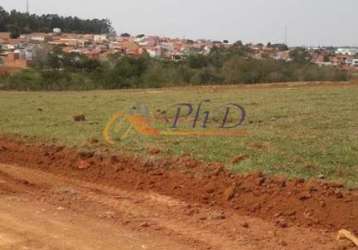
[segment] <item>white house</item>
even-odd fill
[[[106,34],[96,34],[98,35],[94,35],[94,40],[96,43],[100,43],[108,41],[108,38]]]
[[[36,42],[45,42],[47,38],[47,34],[45,33],[33,33],[28,36],[30,36],[30,40]]]
[[[358,54],[358,48],[339,48],[336,50],[336,54],[350,55],[351,56]]]
[[[160,57],[162,56],[162,50],[159,46],[155,46],[157,47],[146,48],[146,50],[150,57],[155,57],[153,58]]]
[[[53,31],[53,33],[57,34],[61,34],[62,32],[63,31],[59,28],[54,28]]]
[[[351,65],[354,67],[358,67],[358,59],[353,59]]]

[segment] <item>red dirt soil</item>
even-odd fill
[[[29,168],[37,169],[60,176],[66,176],[95,183],[118,187],[124,190],[133,191],[151,191],[187,202],[222,209],[231,213],[256,217],[275,223],[279,227],[302,226],[319,228],[336,231],[343,228],[358,234],[358,190],[348,190],[339,184],[313,180],[305,181],[300,179],[289,181],[282,177],[269,177],[259,173],[255,173],[243,176],[230,173],[220,164],[209,164],[194,160],[187,156],[162,159],[155,156],[145,159],[124,154],[118,155],[101,154],[94,152],[84,152],[62,146],[39,144],[31,144],[6,138],[0,138],[0,163],[15,164]],[[195,212],[188,206],[188,213]]]
[[[9,74],[17,72],[22,70],[22,68],[13,67],[5,66],[0,66],[0,76],[4,76]]]

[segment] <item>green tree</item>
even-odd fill
[[[111,22],[107,19],[82,19],[75,17],[63,17],[56,15],[49,14],[40,16],[35,14],[31,15],[27,13],[23,13],[13,10],[10,13],[6,12],[0,5],[0,32],[12,32],[15,38],[18,33],[47,32],[51,32],[55,28],[61,28],[63,32],[74,33],[94,33],[99,34],[106,33],[110,34],[114,32]],[[14,31],[14,26],[18,28]]]
[[[10,38],[14,39],[18,38],[21,34],[20,28],[16,25],[10,25],[9,30],[10,34]]]
[[[208,66],[209,62],[208,63],[208,58],[206,56],[198,54],[197,55],[193,54],[187,57],[187,61],[189,65],[191,68],[198,69],[203,68]]]
[[[7,31],[7,27],[9,15],[0,5],[0,32],[5,32]]]
[[[294,61],[293,62],[300,64],[306,64],[310,63],[312,58],[309,52],[304,48],[295,48],[294,50],[290,51],[289,56],[290,54],[290,58]]]

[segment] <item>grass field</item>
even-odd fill
[[[0,134],[7,135],[17,134],[37,137],[40,140],[57,142],[72,146],[90,147],[90,139],[97,139],[101,142],[95,147],[105,147],[101,132],[114,112],[129,110],[134,103],[146,103],[152,113],[159,109],[164,110],[172,104],[187,102],[198,104],[199,100],[210,99],[211,103],[205,106],[212,110],[216,105],[233,102],[241,104],[246,110],[247,118],[242,128],[248,131],[249,135],[241,137],[164,137],[154,138],[142,136],[132,132],[124,139],[113,146],[113,150],[122,150],[145,155],[152,148],[160,149],[161,155],[173,155],[190,154],[194,157],[202,160],[223,162],[234,171],[241,172],[260,170],[270,174],[282,174],[290,177],[297,176],[305,178],[323,176],[328,179],[341,181],[351,186],[358,186],[358,84],[340,86],[332,85],[307,86],[299,87],[295,85],[282,87],[242,87],[196,88],[124,91],[58,92],[0,92]],[[85,114],[87,122],[73,122],[73,116],[77,114]],[[232,159],[239,156],[245,156],[243,161],[232,165]]]

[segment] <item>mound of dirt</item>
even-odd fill
[[[79,115],[75,115],[73,116],[73,120],[76,122],[81,122],[86,121],[86,119],[85,115],[81,114]]]
[[[235,175],[225,170],[224,166],[220,164],[209,164],[194,160],[188,156],[167,158],[163,159],[157,157],[143,158],[127,154],[113,155],[107,155],[96,153],[90,153],[62,147],[40,144],[30,144],[1,137],[0,144],[0,162],[11,164],[17,164],[31,168],[41,169],[58,175],[74,177],[89,181],[118,187],[128,190],[142,190],[155,192],[180,199],[189,203],[199,204],[210,207],[215,207],[243,215],[253,216],[275,222],[278,227],[284,228],[292,225],[299,226],[317,227],[336,231],[343,228],[358,234],[358,191],[345,189],[341,184],[324,182],[319,180],[311,180],[307,181],[300,179],[289,181],[282,176],[268,177],[259,172],[246,175]]]

